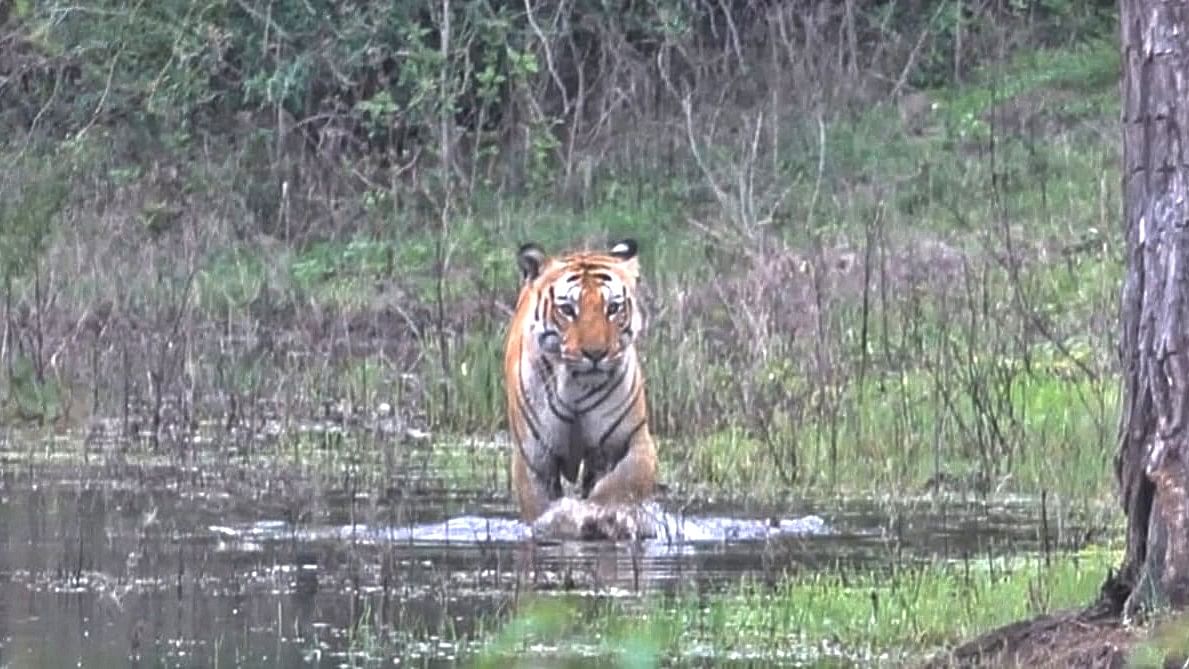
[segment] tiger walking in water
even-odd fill
[[[656,486],[657,459],[655,445],[647,423],[644,377],[634,344],[644,320],[636,298],[639,270],[636,241],[628,239],[613,244],[609,252],[577,252],[550,258],[535,244],[522,245],[517,256],[522,279],[516,310],[507,333],[504,368],[509,426],[514,444],[511,461],[513,486],[524,522],[566,528],[557,532],[587,538],[651,535],[651,529],[634,522],[630,509],[652,495]],[[582,501],[564,499],[561,478],[579,485]]]

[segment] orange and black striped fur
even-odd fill
[[[639,268],[635,240],[625,240],[614,244],[608,253],[578,252],[549,259],[537,245],[525,244],[517,254],[523,282],[506,341],[505,376],[508,418],[513,439],[512,480],[524,521],[532,523],[562,494],[561,476],[574,484],[582,464],[581,494],[588,502],[610,506],[642,502],[654,492],[657,466],[655,446],[647,424],[644,381],[634,342],[644,322],[636,297]]]

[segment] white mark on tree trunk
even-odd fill
[[[1149,444],[1148,449],[1147,462],[1145,468],[1145,472],[1149,477],[1153,477],[1162,465],[1167,451],[1167,442],[1161,438],[1157,437]]]

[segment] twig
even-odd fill
[[[894,99],[905,85],[909,76],[912,71],[919,53],[923,45],[926,38],[930,33],[933,24],[940,15],[941,11],[947,7],[949,3],[939,3],[937,9],[930,18],[921,32],[916,43],[910,52],[908,57],[899,77],[889,96]]]
[[[821,186],[824,174],[826,133],[823,119],[819,113],[816,119],[819,131],[819,151],[817,175],[807,214],[807,227],[812,227],[812,223],[820,193]]]

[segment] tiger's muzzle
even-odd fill
[[[620,366],[623,357],[622,350],[613,350],[602,347],[585,347],[575,352],[566,351],[562,356],[563,362],[574,376],[600,378],[608,376]]]

